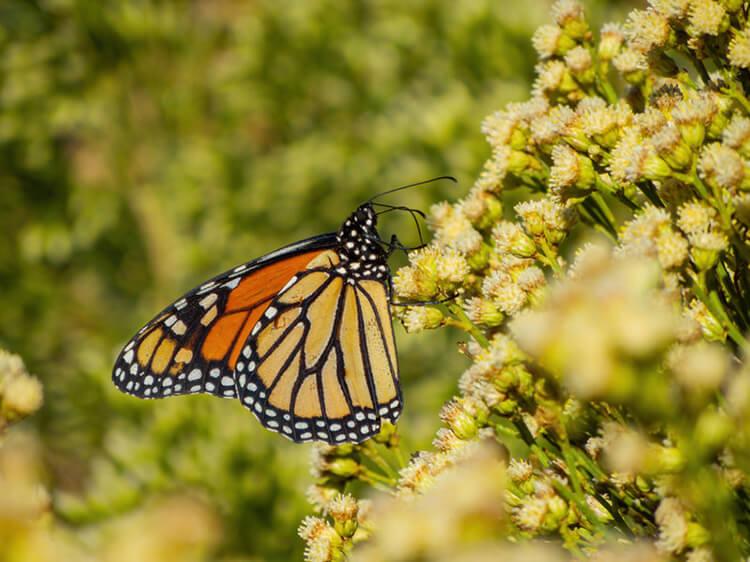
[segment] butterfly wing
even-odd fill
[[[248,335],[274,299],[298,272],[305,269],[307,265],[336,244],[335,234],[326,234],[299,242],[223,273],[191,291],[160,313],[131,339],[118,356],[113,371],[113,381],[121,391],[143,398],[160,398],[172,395],[205,392],[227,398],[237,397],[233,373]]]
[[[388,286],[384,280],[352,279],[336,270],[339,261],[335,251],[323,252],[304,272],[295,276],[287,288],[273,300],[251,332],[241,353],[247,359],[236,363],[235,376],[240,399],[258,418],[264,426],[297,442],[320,440],[333,444],[364,441],[379,431],[382,418],[395,422],[401,412],[402,400],[398,379],[397,357],[388,297]]]

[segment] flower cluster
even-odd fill
[[[750,556],[750,528],[745,515],[750,509],[750,368],[745,357],[750,319],[750,40],[747,2],[706,0],[650,0],[646,9],[632,11],[623,25],[608,24],[595,34],[576,0],[558,0],[553,9],[554,23],[540,27],[531,39],[540,59],[531,99],[489,115],[481,125],[492,154],[464,199],[436,204],[428,214],[434,242],[410,255],[410,263],[395,275],[396,297],[413,304],[401,317],[409,332],[452,326],[465,331],[470,340],[459,348],[472,362],[457,381],[458,393],[443,407],[432,450],[417,452],[395,477],[386,462],[376,487],[389,487],[393,497],[376,505],[369,522],[369,538],[353,552],[363,560],[449,560],[482,544],[508,550],[504,538],[516,543],[542,536],[578,556],[584,552],[599,559],[730,561]],[[495,459],[479,474],[470,473],[476,456]],[[472,516],[468,531],[460,502],[465,501]],[[624,552],[608,547],[608,540],[630,544]],[[538,555],[566,559],[559,551]]]
[[[41,383],[32,375],[27,372],[22,359],[18,356],[0,349],[0,433],[10,423],[31,415],[41,407],[43,399]]]
[[[43,450],[39,441],[29,429],[7,425],[31,414],[42,405],[42,384],[26,371],[22,359],[0,349],[0,539],[2,560],[32,560],[40,562],[102,560],[109,562],[133,560],[150,560],[198,562],[211,559],[223,535],[218,515],[205,499],[192,494],[183,493],[165,494],[152,498],[145,504],[127,514],[118,514],[102,524],[83,541],[75,532],[54,516],[53,505],[62,499],[49,489],[49,475],[45,467]]]

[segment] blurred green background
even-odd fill
[[[295,240],[334,229],[357,204],[380,190],[446,173],[456,175],[460,185],[445,183],[400,193],[395,201],[425,209],[442,198],[456,199],[467,191],[489,153],[478,127],[485,114],[528,95],[535,59],[529,39],[536,26],[551,20],[547,1],[460,0],[340,2],[332,0],[279,1],[3,0],[0,11],[0,346],[21,355],[45,384],[45,407],[33,421],[43,443],[56,515],[81,530],[139,506],[152,496],[188,488],[202,495],[221,513],[225,534],[222,553],[240,559],[288,560],[301,558],[302,542],[295,537],[296,524],[310,509],[305,500],[308,446],[296,446],[266,431],[237,403],[206,397],[144,402],[118,393],[110,382],[110,366],[120,346],[159,309],[208,276]],[[445,333],[405,336],[399,328],[401,366],[407,409],[400,427],[407,450],[426,446],[438,422],[438,405],[452,393],[462,364]],[[623,15],[628,3],[586,2],[593,26]],[[397,230],[404,241],[415,240],[413,225],[402,217],[384,225],[384,237]]]

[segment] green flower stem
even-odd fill
[[[397,484],[397,478],[386,476],[372,470],[366,467],[362,467],[362,472],[359,473],[359,478],[364,481],[374,486],[380,484],[385,486],[389,489],[394,488]]]
[[[561,482],[553,478],[551,481],[552,485],[557,493],[568,502],[576,505],[578,509],[584,517],[580,522],[585,527],[604,532],[596,516],[588,505],[584,501],[582,505],[573,492]]]
[[[362,453],[382,470],[387,475],[392,478],[397,478],[398,476],[397,472],[383,457],[377,449],[372,440],[367,440],[361,448]]]
[[[682,173],[673,171],[673,177],[689,185],[693,185],[696,189],[701,197],[710,202],[713,203],[712,198],[709,194],[704,184],[700,181],[696,182],[697,176],[692,173]]]
[[[725,231],[731,231],[731,213],[724,203],[720,188],[711,186],[711,194],[697,173],[696,162],[694,162],[689,173],[682,173],[674,172],[674,177],[688,184],[693,185],[700,195],[714,206],[718,210],[721,217],[723,227]]]
[[[742,107],[746,114],[750,114],[750,102],[741,90],[734,81],[731,81],[729,87],[722,90],[722,92],[730,97],[739,103]]]
[[[518,430],[514,430],[508,425],[506,425],[507,421],[507,418],[499,418],[503,421],[499,422],[494,421],[491,425],[496,434],[496,435],[505,437],[514,440],[523,440]]]
[[[574,447],[572,450],[577,462],[587,470],[598,480],[604,482],[608,479],[607,475],[596,462],[592,459],[582,450]]]
[[[650,182],[641,182],[637,184],[638,187],[649,200],[652,204],[658,207],[664,207],[664,203],[663,203],[658,194]],[[673,177],[677,177],[676,175]]]
[[[627,207],[632,211],[639,211],[640,207],[625,195],[624,192],[618,190],[618,191],[614,192],[614,196]]]
[[[605,98],[610,105],[616,104],[618,100],[618,96],[614,88],[608,79],[606,75],[606,71],[598,73],[596,80],[596,87]]]
[[[735,231],[732,231],[731,236],[731,242],[733,246],[741,258],[746,262],[750,262],[750,247],[739,237]]]
[[[748,344],[742,333],[727,313],[716,291],[711,291],[708,296],[710,305],[707,304],[712,311],[715,309],[725,326],[731,339],[739,346],[743,348]]]
[[[631,536],[636,536],[635,530],[637,526],[630,516],[626,514],[624,516],[619,513],[615,506],[602,495],[595,492],[594,496],[597,500],[610,514],[619,525],[620,529],[625,533]]]
[[[556,254],[552,250],[548,244],[546,238],[537,242],[542,251],[542,256],[538,256],[540,260],[551,268],[559,278],[564,277],[564,273],[557,260]]]
[[[732,302],[734,310],[741,319],[743,324],[743,328],[747,329],[750,325],[750,318],[748,315],[750,308],[743,299],[742,295],[738,294],[733,284],[729,274],[724,264],[723,260],[719,260],[715,270],[717,278],[722,289],[725,294]]]
[[[392,449],[394,455],[399,466],[399,468],[403,468],[407,465],[404,458],[403,453],[400,447],[396,447]]]
[[[744,348],[747,344],[746,340],[739,329],[734,323],[729,316],[715,291],[707,291],[704,277],[695,274],[693,277],[694,282],[693,289],[697,297],[722,324],[730,337],[740,348]]]
[[[618,242],[612,234],[602,223],[602,219],[596,217],[588,207],[587,205],[581,204],[578,208],[579,213],[586,223],[609,239],[614,243]]]
[[[607,203],[603,197],[600,193],[596,192],[592,194],[592,198],[600,209],[608,221],[609,225],[612,226],[613,230],[615,231],[616,220],[612,212]]]
[[[483,348],[488,349],[490,344],[483,332],[470,320],[461,306],[456,303],[451,303],[444,306],[455,317],[455,321],[448,323],[463,330],[471,335]]]
[[[700,75],[702,80],[704,84],[710,84],[711,82],[710,76],[702,60],[694,56],[691,51],[689,51],[694,67]]]
[[[561,440],[560,446],[564,461],[567,467],[573,490],[575,503],[581,511],[596,528],[603,532],[604,530],[602,522],[589,506],[586,502],[584,493],[579,478],[577,465],[568,439],[566,437]]]

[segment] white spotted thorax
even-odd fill
[[[381,245],[376,227],[377,217],[369,201],[360,206],[342,225],[336,235],[339,246],[338,251],[341,263],[335,271],[344,276],[355,279],[371,279],[384,280],[388,278],[389,272],[387,261],[387,254]]]

